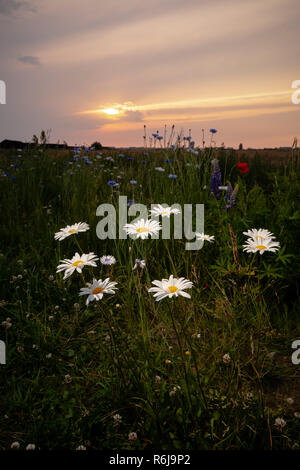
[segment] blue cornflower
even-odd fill
[[[217,130],[213,128],[212,129],[211,128],[209,132],[211,132],[213,134],[217,133]]]
[[[143,164],[147,164],[147,161],[143,160],[140,162]]]
[[[124,154],[120,153],[119,156],[120,157],[122,158],[123,156],[124,158]]]
[[[166,159],[165,162],[170,163],[173,161],[170,159]]]
[[[133,158],[132,157],[128,157],[127,160],[129,161],[133,161]]]
[[[130,180],[130,182],[132,185],[136,185],[137,183],[137,181],[135,180]]]
[[[174,174],[170,174],[167,176],[171,179],[176,179],[177,177],[178,176]]]
[[[132,199],[128,200],[127,205],[128,206],[134,205],[135,204],[134,200],[130,200]]]
[[[109,180],[107,184],[112,186],[116,186],[119,184],[115,181],[110,180],[110,182]]]

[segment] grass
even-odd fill
[[[74,161],[72,151],[50,152],[41,146],[21,153],[19,157],[10,152],[0,154],[1,181],[0,208],[1,212],[0,305],[1,340],[5,341],[7,350],[6,365],[1,365],[0,448],[9,449],[12,442],[18,441],[22,450],[31,442],[41,449],[76,449],[80,444],[89,449],[207,450],[218,449],[294,449],[299,447],[300,424],[299,367],[291,362],[291,343],[300,337],[299,303],[300,173],[299,153],[278,164],[257,154],[248,159],[249,172],[241,175],[236,166],[239,153],[207,149],[196,155],[183,150],[125,151],[123,157],[116,151],[89,152],[90,165],[84,164],[83,154]],[[215,243],[206,243],[200,251],[185,251],[184,240],[100,240],[96,234],[97,223],[96,208],[103,203],[113,203],[117,209],[119,194],[150,207],[152,203],[205,204],[205,233],[215,236]],[[110,278],[118,283],[116,293],[85,305],[86,298],[77,296],[84,280],[76,273],[64,281],[56,269],[61,259],[71,258],[78,249],[76,239],[84,253],[112,254],[118,262],[113,266],[84,267],[85,280]],[[148,291],[154,279],[167,278],[172,274],[192,280],[191,299],[173,298],[156,302]],[[261,227],[270,230],[281,244],[279,252],[251,255],[243,252],[244,230]],[[209,193],[213,157],[219,158],[223,185],[228,181],[239,186],[236,206],[225,211],[224,192],[219,200]],[[53,235],[61,228],[80,221],[89,223],[90,230],[58,242]],[[146,269],[131,271],[136,258],[146,259]],[[279,416],[287,423],[282,430],[274,424]],[[115,179],[121,186],[113,187],[106,183]],[[177,174],[177,179],[169,179],[167,174]],[[136,433],[136,439],[128,439],[129,433]],[[159,166],[165,168],[165,173],[154,169]],[[229,363],[222,358],[229,353]]]

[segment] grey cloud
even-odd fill
[[[39,66],[41,65],[39,57],[33,56],[22,56],[18,58],[18,61],[22,63],[35,66]]]
[[[8,16],[21,9],[24,8],[28,9],[33,11],[34,10],[30,4],[26,1],[12,0],[0,0],[0,15],[6,15]]]

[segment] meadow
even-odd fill
[[[0,449],[7,449],[126,450],[263,450],[300,449],[300,399],[299,392],[300,366],[292,362],[292,343],[300,338],[299,280],[300,276],[300,152],[293,149],[284,160],[267,158],[254,151],[250,158],[246,152],[209,148],[193,151],[183,149],[75,151],[71,150],[50,151],[41,144],[22,151],[3,151],[0,155],[0,204],[1,218],[0,277],[0,339],[6,343],[6,364],[0,364]],[[99,220],[95,210],[101,203],[111,203],[117,208],[119,195],[126,195],[130,204],[204,204],[204,232],[213,238],[196,251],[186,251],[184,239],[99,239],[95,231]],[[150,290],[153,281],[167,279],[172,275],[194,283],[188,290],[189,298],[175,295],[157,301]],[[103,265],[99,260],[66,278],[56,269],[64,259],[93,252],[97,257],[114,256],[116,263]],[[260,228],[271,231],[279,245],[277,250],[251,253],[243,250],[248,237],[242,232]],[[116,282],[115,291],[86,304],[87,296],[78,294],[92,279]],[[64,239],[54,239],[61,229],[80,222],[88,224],[89,229],[78,233],[68,233]],[[216,181],[236,189],[233,197],[224,190],[216,191],[212,178],[214,168]]]

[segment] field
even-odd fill
[[[134,151],[54,151],[39,146],[22,152],[4,151],[0,154],[1,210],[0,299],[0,339],[6,343],[6,364],[0,364],[0,449],[25,448],[32,443],[36,449],[59,449],[216,450],[259,450],[300,449],[300,365],[292,362],[292,343],[300,338],[299,280],[300,276],[300,153],[294,150],[269,157],[259,152],[248,153],[207,148],[196,153],[181,149]],[[95,211],[100,204],[111,203],[118,210],[118,196],[127,196],[130,207],[142,202],[150,209],[151,204],[204,204],[204,233],[214,237],[199,250],[185,250],[186,239],[165,239],[99,239],[95,231],[100,218]],[[115,256],[116,264],[87,266],[63,280],[63,272],[56,272],[61,260],[72,258],[76,252]],[[150,289],[154,280],[168,279],[172,275],[190,280],[194,285],[186,291],[192,298],[177,296],[156,301]],[[242,233],[255,228],[270,230],[281,247],[273,252],[249,253],[242,249],[248,238]],[[86,282],[107,278],[116,283],[116,291],[86,305],[87,295],[78,295]],[[219,159],[221,185],[239,186],[236,199],[226,210],[225,190],[213,195],[210,187],[213,170],[212,159]],[[63,228],[79,222],[86,222],[90,229],[58,240],[53,237]],[[248,171],[239,171],[237,162],[248,163]]]

